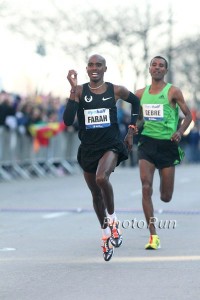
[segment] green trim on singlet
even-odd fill
[[[146,87],[142,96],[141,101],[141,105],[143,110],[143,114],[144,122],[143,129],[141,134],[154,138],[159,139],[164,139],[169,140],[173,134],[177,129],[179,117],[179,111],[178,104],[174,109],[170,104],[168,98],[168,92],[172,84],[168,83],[159,94],[154,95],[149,93],[150,85]]]

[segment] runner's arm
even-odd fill
[[[132,108],[131,106],[131,120],[130,124],[135,126],[139,115],[140,107],[140,101],[138,97],[134,94],[131,92],[130,92],[128,97],[125,101],[131,104]]]
[[[66,126],[71,126],[73,124],[79,105],[79,103],[74,100],[70,99],[69,99],[65,108],[63,115],[63,120]]]

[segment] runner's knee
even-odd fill
[[[172,198],[172,193],[166,192],[162,192],[160,196],[160,199],[164,202],[170,202],[170,201]]]
[[[96,180],[97,185],[100,187],[104,186],[107,182],[108,180],[108,176],[107,178],[106,174],[101,174],[103,175],[97,175]]]

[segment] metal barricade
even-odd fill
[[[35,176],[39,177],[52,176],[59,176],[67,174],[72,174],[80,170],[76,158],[78,147],[80,143],[77,132],[63,131],[54,136],[49,139],[49,143],[47,147],[41,146],[36,152],[34,149],[34,138],[25,133],[14,130],[8,130],[7,128],[0,126],[0,180],[9,180],[21,178],[25,179],[29,179]]]

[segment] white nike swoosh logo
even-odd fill
[[[109,99],[112,99],[112,97],[104,98],[103,96],[102,100],[105,101]]]

